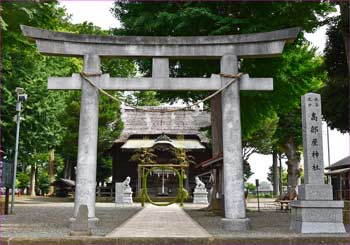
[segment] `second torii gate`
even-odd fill
[[[24,35],[35,40],[40,52],[47,55],[76,56],[85,58],[83,72],[90,75],[90,79],[101,88],[107,90],[218,90],[230,82],[230,78],[213,75],[209,78],[169,78],[169,58],[202,58],[221,59],[221,73],[236,74],[238,70],[238,58],[275,56],[281,54],[286,42],[294,40],[299,32],[300,28],[292,28],[271,32],[251,34],[219,36],[167,37],[115,36],[98,36],[55,32],[27,26],[20,26]],[[224,191],[225,217],[222,221],[224,229],[233,231],[249,229],[249,220],[246,216],[244,190],[241,131],[240,108],[240,90],[273,90],[273,78],[250,78],[246,74],[237,82],[231,84],[222,93],[221,99],[222,111],[222,134],[224,162]],[[74,219],[77,215],[80,205],[87,205],[88,211],[89,224],[93,227],[97,220],[95,216],[96,165],[98,126],[98,109],[99,93],[97,89],[85,80],[78,74],[73,74],[72,77],[63,78],[57,77],[49,78],[48,89],[81,89],[81,104],[79,128],[78,155],[74,214]],[[153,57],[152,78],[112,78],[107,74],[101,74],[100,57]]]

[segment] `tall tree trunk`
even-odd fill
[[[72,179],[71,177],[71,173],[72,169],[71,166],[71,162],[69,158],[68,157],[65,163],[64,170],[64,174],[63,178],[66,179]]]
[[[279,177],[280,179],[278,165],[277,152],[274,151],[273,154],[273,194],[274,196],[278,196],[279,194]]]
[[[290,200],[295,198],[296,194],[296,188],[298,184],[298,179],[300,175],[300,154],[297,150],[297,146],[293,137],[290,137],[284,146],[285,146],[285,152],[288,160],[286,163],[288,167],[288,196]]]
[[[283,168],[282,170],[282,158],[281,153],[278,153],[279,165],[279,192],[281,196],[283,193],[283,185],[282,172]]]
[[[36,195],[35,191],[36,175],[36,165],[34,162],[31,166],[30,181],[30,188],[29,193],[31,197],[35,197]]]
[[[55,153],[53,148],[51,149],[50,149],[49,153],[48,170],[48,174],[50,185],[48,195],[50,196],[53,195],[54,191],[54,186],[51,185],[55,180]]]

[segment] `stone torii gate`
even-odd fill
[[[300,28],[292,28],[263,33],[220,36],[166,37],[120,36],[98,36],[55,32],[27,26],[21,26],[22,31],[25,36],[35,40],[40,53],[48,55],[76,56],[85,58],[83,72],[90,75],[90,79],[101,88],[107,90],[218,90],[230,82],[230,78],[213,75],[209,78],[169,78],[169,58],[221,59],[221,73],[236,74],[238,70],[238,58],[260,57],[275,56],[281,54],[286,42],[294,40],[299,32]],[[222,140],[224,161],[224,195],[225,217],[222,221],[223,228],[229,230],[244,230],[249,229],[249,220],[246,216],[244,192],[240,112],[240,90],[273,90],[273,78],[250,78],[246,74],[238,81],[228,86],[221,94],[222,118]],[[98,109],[99,93],[97,89],[87,82],[78,74],[73,74],[72,77],[63,78],[59,77],[49,78],[48,89],[81,89],[81,106],[79,128],[78,155],[75,198],[74,219],[77,215],[80,205],[87,205],[89,222],[92,228],[97,220],[95,216],[96,162],[98,127]],[[101,57],[153,57],[152,78],[112,78],[107,74],[101,74],[100,61]]]

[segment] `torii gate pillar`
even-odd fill
[[[76,182],[75,194],[74,217],[70,219],[72,223],[78,215],[79,206],[83,205],[87,205],[88,209],[88,219],[90,228],[94,229],[98,220],[95,216],[96,180],[97,154],[98,132],[99,98],[99,93],[97,89],[85,81],[81,86],[81,102],[79,128],[78,151],[77,163]],[[97,55],[84,55],[84,73],[91,74],[97,74],[90,77],[95,83],[98,83],[100,78],[100,57]]]
[[[223,164],[224,196],[225,218],[222,220],[223,228],[230,231],[235,230],[245,230],[249,229],[250,225],[249,219],[246,216],[246,211],[244,193],[243,163],[242,156],[241,124],[240,105],[240,84],[239,81],[233,83],[222,92],[222,124],[223,156]],[[221,58],[221,73],[236,74],[238,71],[238,65],[237,56],[228,54]],[[231,80],[228,78],[222,78],[226,83]]]

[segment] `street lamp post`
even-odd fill
[[[13,170],[13,177],[12,190],[11,209],[11,213],[15,212],[14,211],[14,199],[15,195],[16,179],[16,172],[17,166],[18,152],[19,138],[20,122],[21,102],[27,100],[27,95],[22,92],[24,92],[23,88],[17,87],[16,90],[17,95],[16,112],[17,112],[16,119],[16,125],[17,123],[16,132],[16,137],[15,150],[15,154]]]
[[[260,212],[260,208],[259,195],[259,179],[257,179],[255,180],[256,184],[256,192],[257,198],[258,208],[258,212]]]

